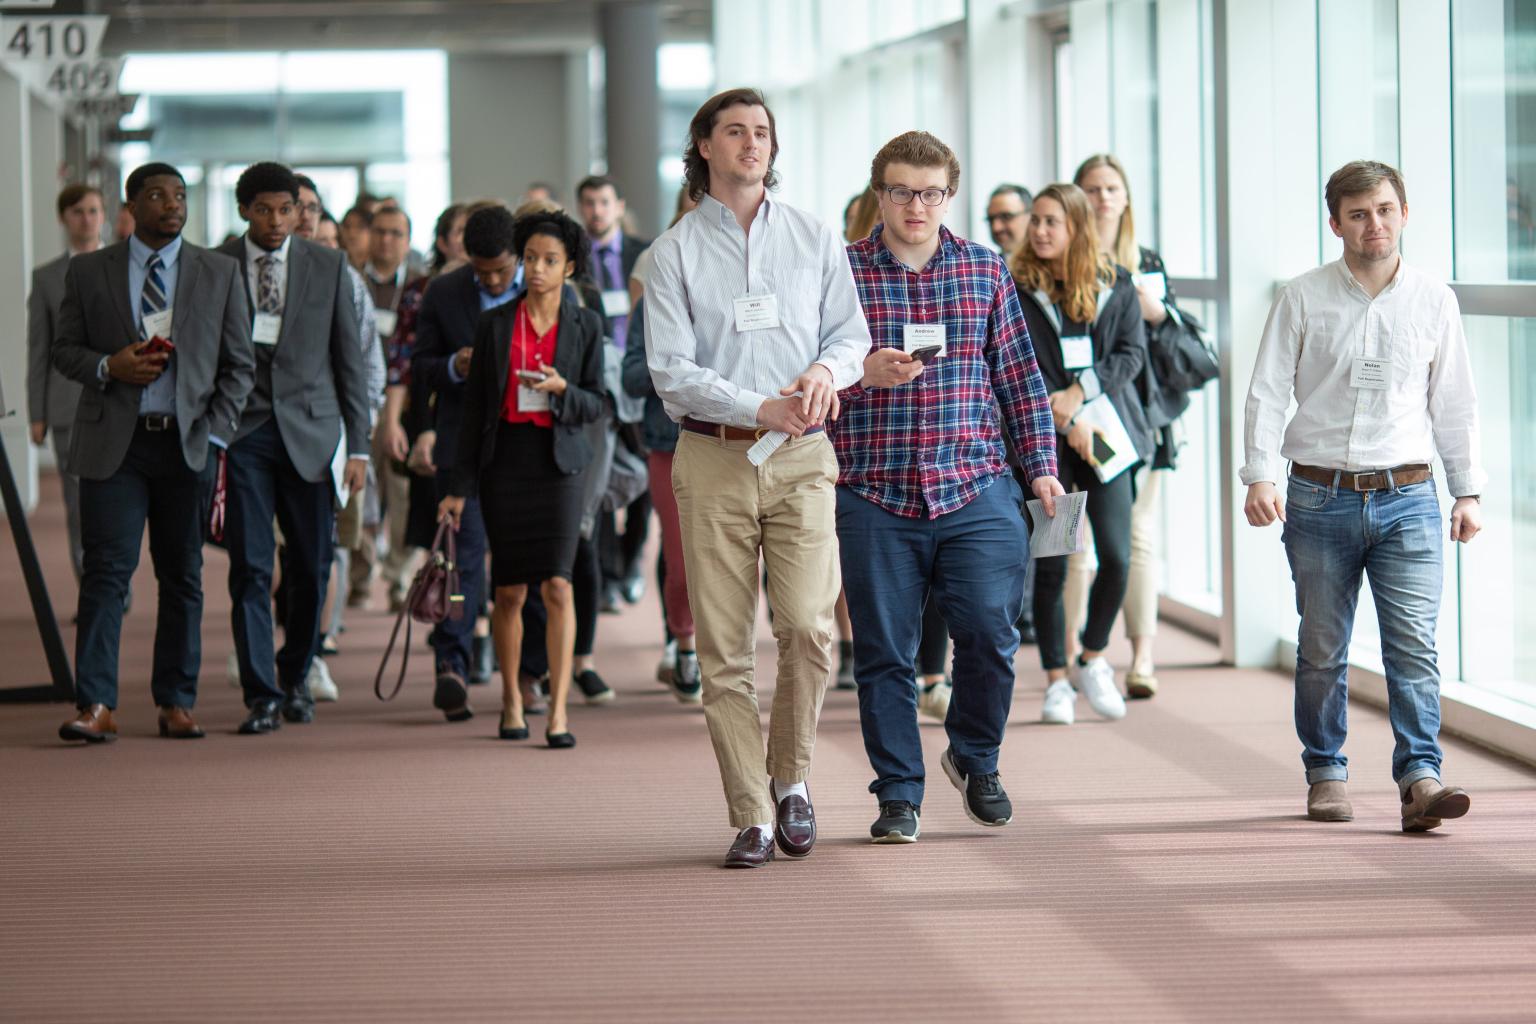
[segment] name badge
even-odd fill
[[[1063,358],[1064,368],[1073,370],[1090,368],[1093,364],[1092,336],[1079,335],[1075,336],[1062,337],[1060,341]]]
[[[391,310],[375,310],[374,317],[376,328],[381,339],[388,339],[394,334],[398,317],[396,312]]]
[[[517,394],[517,408],[520,413],[547,412],[550,408],[549,393],[536,390],[530,385],[519,383]]]
[[[601,292],[601,298],[604,316],[612,318],[629,315],[631,310],[628,292],[623,290],[610,290]]]
[[[267,345],[276,345],[281,329],[282,317],[277,315],[257,313],[254,320],[252,337],[253,343]]]
[[[937,346],[939,350],[935,357],[946,355],[946,328],[944,324],[905,324],[903,336],[903,350],[908,353],[922,349]]]
[[[735,319],[736,331],[743,332],[775,328],[780,326],[776,295],[739,297],[734,300]]]
[[[144,315],[142,319],[143,331],[147,339],[157,336],[167,340],[171,340],[170,335],[173,316],[173,310],[169,308],[162,311]]]
[[[1353,363],[1350,383],[1352,387],[1370,390],[1386,390],[1390,383],[1392,361],[1387,359],[1356,357]]]

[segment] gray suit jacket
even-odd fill
[[[183,241],[180,253],[171,334],[175,345],[177,421],[187,467],[200,472],[206,463],[210,431],[228,442],[235,437],[241,414],[255,377],[247,302],[238,267],[225,256]],[[96,376],[100,359],[138,341],[128,294],[128,245],[126,241],[71,259],[66,273],[64,298],[51,351],[54,368],[82,386],[66,469],[86,479],[106,479],[115,473],[125,457],[135,429],[142,387]]]
[[[34,269],[28,303],[28,420],[45,422],[50,430],[67,429],[73,423],[80,392],[80,385],[69,380],[52,368],[50,354],[52,340],[56,333],[59,314],[64,297],[65,279],[70,257],[66,254]]]
[[[254,345],[257,367],[256,382],[243,414],[236,440],[247,435],[274,416],[288,456],[302,478],[316,483],[327,474],[345,424],[348,455],[367,456],[370,427],[367,366],[360,344],[345,255],[292,236],[286,262],[287,280],[280,333],[276,345]],[[239,260],[242,294],[250,298],[245,235],[221,245],[217,251]]]

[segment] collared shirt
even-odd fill
[[[291,235],[285,238],[279,249],[269,251],[259,246],[247,234],[244,239],[246,258],[246,280],[251,313],[259,312],[259,284],[261,269],[260,259],[271,255],[277,262],[277,280],[278,308],[279,312],[285,307],[288,272],[287,258],[290,249]]]
[[[871,340],[841,241],[831,229],[807,213],[765,197],[746,233],[730,209],[709,195],[657,240],[653,271],[646,290],[645,342],[651,375],[669,417],[678,422],[687,416],[725,425],[756,427],[760,404],[797,379],[814,362],[827,367],[838,390],[858,382]],[[734,301],[740,297],[776,295],[780,326],[737,332]]]
[[[183,239],[179,235],[157,251],[153,250],[136,235],[129,237],[128,297],[135,327],[142,334],[142,293],[147,274],[147,264],[151,256],[157,254],[160,260],[159,276],[164,288],[168,309],[173,309],[177,298],[176,290],[179,273],[179,256]],[[161,375],[142,389],[139,407],[139,415],[158,414],[176,415],[176,373],[177,357],[173,353]]]
[[[625,291],[627,296],[627,283],[622,268],[622,233],[616,230],[610,241],[605,243],[594,240],[590,243],[594,280],[600,292]],[[625,315],[608,318],[612,328],[612,341],[621,350],[625,348],[629,315]]]
[[[945,327],[945,354],[934,359],[915,380],[895,388],[866,389],[856,384],[843,393],[843,415],[828,428],[840,465],[839,484],[895,514],[912,518],[926,514],[931,519],[965,506],[1008,468],[998,418],[1000,410],[1029,479],[1056,474],[1056,438],[1048,400],[1012,279],[1000,256],[941,227],[939,247],[921,272],[905,267],[882,241],[883,227],[877,227],[871,236],[847,246],[848,259],[876,348],[903,348],[905,325],[942,323]]]
[[[1329,469],[1366,471],[1431,461],[1437,451],[1444,463],[1449,492],[1456,497],[1479,494],[1487,478],[1480,464],[1476,395],[1458,303],[1453,292],[1443,283],[1401,262],[1391,282],[1373,300],[1341,259],[1308,272],[1287,284],[1274,305],[1263,333],[1246,404],[1244,484],[1280,481],[1286,460]],[[1350,385],[1356,359],[1390,360],[1389,386],[1381,390]],[[1298,407],[1288,425],[1284,419],[1293,393]]]

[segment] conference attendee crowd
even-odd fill
[[[657,676],[682,705],[703,705],[734,834],[724,865],[748,868],[812,852],[817,826],[809,785],[818,715],[828,686],[855,689],[876,804],[873,843],[916,842],[926,786],[918,716],[943,721],[949,743],[939,765],[977,825],[1006,826],[1014,811],[998,770],[1020,644],[1036,644],[1045,685],[1041,722],[1072,726],[1080,697],[1104,721],[1159,693],[1155,654],[1160,489],[1179,462],[1182,412],[1220,368],[1213,338],[1179,301],[1162,260],[1138,233],[1128,171],[1112,154],[1087,156],[1070,182],[997,185],[985,206],[990,245],[964,238],[945,222],[962,176],[954,151],[926,131],[906,132],[880,148],[838,231],[776,198],[777,126],[761,93],[739,88],[712,97],[693,118],[672,224],[654,243],[633,230],[620,181],[594,174],[574,185],[569,208],[549,184],[529,185],[517,203],[471,198],[440,211],[425,258],[412,250],[413,218],[396,200],[363,194],[337,217],[314,181],[274,161],[247,167],[235,188],[244,231],[207,250],[183,239],[188,187],[173,165],[136,167],[123,188],[131,232],[103,248],[103,194],[75,184],[57,197],[71,251],[36,271],[29,311],[31,435],[58,453],[79,591],[76,712],[58,734],[93,745],[118,738],[118,639],[146,527],[159,594],[151,689],[162,737],[195,739],[203,634],[204,544],[226,548],[234,654],[222,673],[245,697],[237,734],[255,736],[316,721],[318,705],[367,692],[325,668],[344,643],[344,619],[384,592],[394,614],[419,613],[412,581],[442,567],[450,538],[455,589],[431,630],[430,703],[448,724],[474,720],[477,688],[500,676],[498,737],[527,742],[535,714],[552,749],[576,748],[569,703],[617,699],[598,669],[603,616],[637,604],[654,577],[661,597]],[[1257,526],[1282,518],[1301,611],[1296,712],[1312,818],[1346,821],[1342,652],[1363,570],[1375,584],[1416,556],[1371,541],[1341,554],[1341,502],[1374,494],[1404,522],[1439,516],[1428,464],[1441,455],[1453,497],[1452,540],[1477,533],[1476,405],[1453,297],[1397,256],[1407,201],[1401,176],[1384,164],[1357,161],[1330,179],[1326,202],[1345,257],[1291,284],[1276,302],[1248,403],[1247,517]],[[1387,678],[1413,698],[1392,704],[1404,830],[1422,830],[1468,812],[1467,794],[1441,782],[1432,607],[1420,605]],[[752,670],[760,587],[778,644],[777,680],[765,737]],[[1088,528],[1069,550],[1032,553],[1031,524],[1081,500]],[[1372,349],[1381,318],[1418,318],[1417,351]],[[1362,352],[1327,332],[1364,314],[1375,311]],[[1115,667],[1105,654],[1121,617],[1132,659]],[[1370,434],[1336,411],[1359,400]],[[660,538],[655,564],[644,561],[653,513]],[[1290,461],[1289,498],[1275,496]]]

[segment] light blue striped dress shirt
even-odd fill
[[[128,297],[135,327],[142,334],[142,293],[147,274],[147,263],[152,255],[158,254],[161,264],[159,274],[168,302],[167,308],[173,308],[176,300],[176,287],[179,274],[179,256],[183,239],[179,236],[157,251],[153,250],[135,235],[129,237]],[[176,360],[173,354],[162,374],[142,391],[139,406],[139,415],[159,414],[176,415]]]
[[[828,368],[839,391],[859,381],[872,342],[841,239],[832,229],[807,213],[765,197],[747,233],[743,231],[730,209],[709,195],[653,244],[653,269],[645,284],[645,340],[649,370],[668,415],[677,422],[688,416],[714,423],[755,428],[759,406],[817,362]],[[779,327],[737,332],[734,302],[738,297],[776,295]]]

